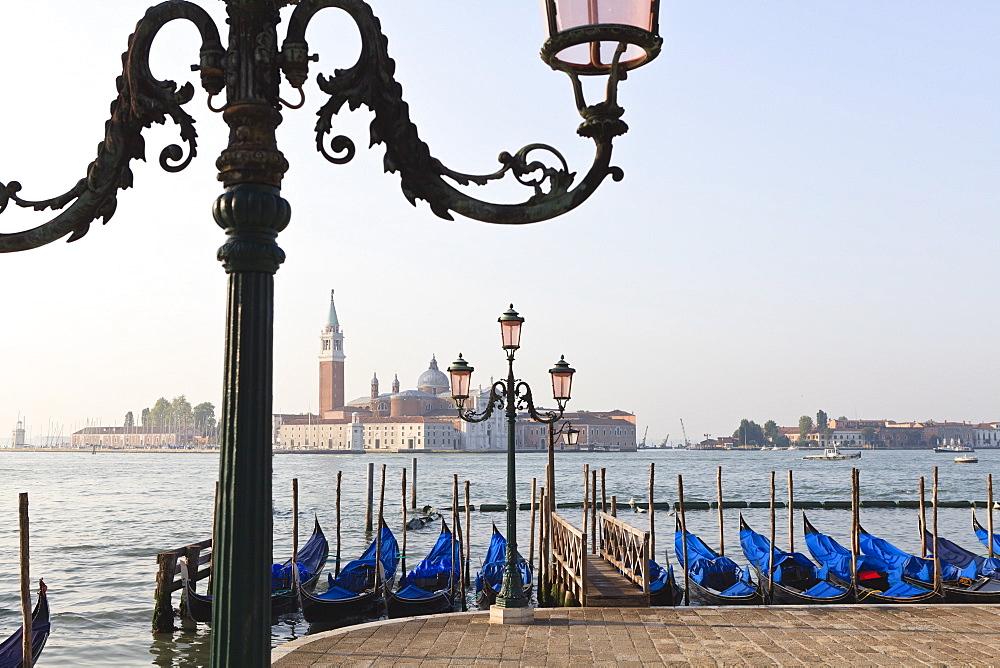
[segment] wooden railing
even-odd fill
[[[637,529],[606,513],[601,511],[598,516],[600,543],[600,553],[603,558],[617,568],[622,574],[641,588],[643,593],[649,595],[649,547],[650,537],[648,532]]]
[[[554,567],[552,575],[552,582],[559,589],[571,595],[582,606],[587,606],[587,589],[586,585],[587,563],[587,536],[580,530],[574,527],[557,513],[551,513],[551,535]]]
[[[158,573],[156,578],[155,605],[153,617],[153,633],[174,632],[174,614],[171,599],[172,593],[183,588],[183,579],[178,577],[181,571],[181,561],[183,557],[188,576],[193,583],[211,576],[211,554],[212,540],[208,539],[202,542],[163,552],[157,554]],[[186,617],[182,610],[182,621]]]

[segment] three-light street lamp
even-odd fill
[[[212,666],[265,666],[270,660],[270,565],[272,560],[271,453],[274,275],[286,256],[275,240],[291,219],[290,205],[281,195],[281,183],[290,165],[276,143],[276,128],[283,120],[283,108],[297,109],[305,103],[303,88],[317,55],[310,53],[305,31],[313,17],[324,8],[348,13],[360,32],[360,54],[355,65],[315,79],[324,99],[315,128],[317,149],[333,164],[347,164],[355,154],[355,143],[345,135],[331,135],[336,113],[363,105],[374,111],[369,143],[385,145],[385,170],[399,174],[403,193],[412,204],[423,199],[436,215],[451,220],[453,212],[480,221],[504,224],[533,223],[558,216],[582,204],[607,177],[620,181],[624,172],[611,164],[612,140],[627,131],[616,90],[627,72],[655,58],[663,44],[658,32],[658,0],[543,0],[548,34],[540,55],[549,66],[570,76],[582,123],[576,132],[596,143],[591,169],[579,180],[556,149],[537,142],[499,156],[500,168],[490,174],[470,175],[451,170],[431,154],[410,117],[379,20],[365,0],[226,0],[228,39],[224,44],[214,19],[201,7],[186,0],[172,0],[149,7],[130,37],[104,137],[85,175],[63,194],[40,200],[25,199],[19,181],[0,182],[0,213],[10,205],[57,212],[47,223],[20,232],[0,233],[0,252],[27,251],[66,237],[73,242],[86,235],[95,220],[108,221],[116,212],[118,192],[134,185],[131,161],[145,158],[144,130],[169,118],[179,127],[181,142],[166,147],[159,153],[159,166],[173,173],[184,169],[198,153],[194,118],[183,107],[195,97],[195,86],[154,78],[148,61],[152,43],[163,26],[178,19],[191,23],[200,35],[197,70],[211,110],[220,113],[230,130],[229,143],[216,162],[224,191],[213,205],[213,217],[227,237],[217,256],[229,277],[223,392],[220,421],[220,464],[213,550]],[[510,174],[531,192],[521,204],[497,204],[478,199],[455,186],[485,185]],[[579,77],[607,76],[606,99],[587,105]],[[568,364],[552,369],[557,399],[561,405],[569,396]],[[293,107],[283,100],[279,90],[282,75],[303,99]],[[279,44],[280,9],[292,4],[284,40]],[[554,166],[528,156],[547,154]]]
[[[553,393],[557,406],[557,411],[538,411],[534,405],[530,386],[515,377],[513,369],[514,355],[520,346],[521,327],[524,320],[511,306],[500,318],[502,345],[507,354],[508,372],[507,378],[492,385],[486,405],[478,412],[466,408],[473,369],[461,355],[448,369],[451,377],[452,395],[461,418],[468,422],[481,422],[489,418],[495,409],[505,409],[507,432],[507,536],[506,561],[501,590],[496,600],[496,607],[500,609],[528,609],[528,603],[523,592],[523,583],[517,564],[516,513],[517,509],[516,490],[515,430],[518,409],[526,409],[533,420],[551,425],[562,418],[566,404],[570,399],[574,370],[562,357],[550,370]]]

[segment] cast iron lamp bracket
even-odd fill
[[[22,232],[0,234],[0,253],[33,249],[69,235],[68,242],[82,238],[97,218],[106,224],[116,210],[118,190],[133,186],[132,159],[146,159],[142,130],[170,118],[179,128],[181,143],[166,146],[159,155],[160,167],[171,172],[183,170],[198,153],[194,120],[182,107],[193,98],[194,86],[155,79],[149,69],[149,51],[154,37],[166,22],[183,18],[193,23],[201,34],[200,63],[191,68],[199,72],[213,111],[226,110],[231,128],[230,147],[218,160],[223,184],[258,183],[278,187],[288,163],[267,136],[281,120],[276,78],[265,65],[272,62],[301,94],[312,56],[304,35],[312,17],[323,8],[341,9],[354,20],[361,35],[361,54],[356,64],[329,77],[318,75],[317,84],[329,97],[317,113],[316,144],[322,155],[335,164],[349,163],[355,153],[354,141],[343,135],[333,135],[333,118],[346,104],[351,111],[364,104],[376,114],[370,129],[370,145],[385,144],[384,170],[399,174],[403,193],[412,204],[424,199],[436,215],[451,220],[453,212],[475,220],[501,224],[524,224],[545,220],[565,213],[583,203],[608,176],[617,181],[624,177],[622,170],[610,164],[613,138],[627,131],[617,99],[617,83],[625,78],[626,64],[618,65],[626,45],[639,43],[651,59],[659,49],[660,37],[636,35],[626,25],[599,33],[582,29],[548,39],[541,55],[547,64],[570,75],[578,108],[584,120],[577,133],[594,140],[597,149],[592,166],[579,182],[560,152],[541,142],[499,155],[500,168],[489,174],[473,175],[454,171],[433,157],[410,118],[400,84],[393,79],[395,64],[388,54],[388,41],[371,7],[363,0],[301,0],[294,9],[279,53],[272,27],[251,55],[240,53],[231,41],[230,50],[223,48],[216,25],[203,9],[185,0],[170,0],[150,8],[136,26],[123,57],[123,73],[117,80],[118,93],[96,158],[87,169],[87,176],[62,195],[42,201],[23,198],[19,181],[0,183],[0,214],[11,201],[20,207],[61,212],[49,222]],[[620,41],[608,75],[607,100],[590,106],[585,103],[577,71],[565,67],[555,56],[566,41],[593,39],[597,34]],[[496,204],[474,198],[453,186],[485,185],[509,174],[533,193],[520,204]],[[262,66],[260,82],[248,86],[238,79],[241,61],[249,56]],[[250,2],[258,11],[273,12],[275,23],[282,0]],[[214,108],[210,101],[226,88],[226,104]],[[531,159],[540,153],[549,155],[550,160]],[[244,10],[229,2],[231,12]]]
[[[21,207],[62,212],[49,222],[26,231],[0,235],[0,253],[34,249],[70,234],[68,241],[74,241],[86,235],[92,222],[100,218],[106,224],[117,208],[117,191],[133,186],[133,174],[129,164],[134,159],[145,160],[145,147],[141,132],[155,123],[163,125],[168,117],[178,126],[181,142],[187,145],[187,156],[179,144],[170,144],[159,153],[159,165],[168,172],[177,172],[185,168],[197,154],[197,133],[194,128],[194,119],[181,108],[193,98],[194,88],[189,82],[179,87],[174,81],[156,79],[150,71],[149,54],[154,37],[165,24],[176,19],[186,19],[195,25],[201,35],[200,64],[192,68],[200,71],[202,86],[211,94],[218,94],[224,87],[223,63],[226,53],[213,20],[203,9],[192,3],[181,0],[161,3],[148,9],[129,38],[127,51],[122,55],[123,73],[117,80],[118,98],[111,104],[111,118],[106,122],[104,140],[99,144],[97,158],[88,166],[87,175],[62,195],[45,200],[31,200],[20,197],[21,185],[17,180],[0,184],[0,213],[12,202]]]
[[[534,405],[530,386],[524,381],[516,380],[513,399],[515,411],[527,410],[532,419],[543,424],[553,423],[561,419],[565,408],[565,401],[557,399],[558,411],[539,411]],[[490,418],[495,410],[503,410],[507,404],[508,394],[507,386],[509,381],[495,381],[492,386],[486,407],[479,412],[464,408],[464,401],[456,400],[459,416],[464,421],[474,423],[482,422]]]
[[[370,145],[385,144],[384,170],[399,174],[404,195],[412,205],[419,199],[426,201],[435,214],[451,221],[453,212],[479,221],[504,224],[523,224],[549,219],[571,210],[587,199],[607,176],[621,181],[623,170],[610,165],[612,137],[625,133],[627,126],[618,119],[624,111],[614,103],[614,92],[619,76],[617,65],[609,80],[610,102],[586,107],[575,73],[567,72],[573,79],[578,106],[585,119],[579,133],[594,140],[597,146],[594,163],[582,180],[571,190],[575,177],[560,152],[546,144],[532,143],[513,153],[504,152],[499,155],[500,168],[491,174],[473,175],[454,171],[432,156],[410,117],[400,84],[394,80],[395,63],[388,54],[388,41],[370,7],[361,0],[305,0],[294,8],[282,49],[281,68],[291,86],[301,88],[308,76],[310,56],[305,33],[312,16],[324,8],[342,9],[355,21],[361,36],[361,52],[357,62],[350,68],[335,71],[333,76],[318,75],[317,84],[330,97],[318,112],[316,147],[324,157],[335,164],[347,163],[355,156],[355,143],[343,134],[327,138],[333,132],[333,118],[346,104],[351,111],[363,105],[376,114],[370,126]],[[461,186],[484,185],[510,174],[534,193],[521,204],[496,204],[477,199],[455,188],[445,178]],[[557,165],[553,166],[528,157],[537,152],[549,153]]]

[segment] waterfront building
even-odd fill
[[[450,451],[457,450],[507,450],[507,430],[504,411],[497,410],[486,420],[475,424],[459,419],[450,391],[450,378],[441,370],[435,355],[431,357],[428,367],[416,380],[414,389],[402,389],[398,375],[394,375],[389,392],[383,392],[377,373],[373,374],[368,394],[345,401],[345,343],[332,292],[326,323],[320,333],[319,370],[319,412],[315,414],[276,414],[272,416],[274,447],[284,449],[312,449],[357,451],[370,450],[397,451],[420,450]],[[635,415],[624,411],[566,413],[565,417],[580,431],[580,449],[636,451]],[[531,420],[527,413],[518,415],[515,439],[517,449],[545,449],[548,443],[547,427]],[[466,407],[481,413],[489,401],[491,383],[487,388],[472,392]]]
[[[155,449],[192,448],[204,445],[204,439],[199,438],[199,431],[193,427],[150,427],[122,426],[120,427],[87,427],[74,432],[71,437],[71,446],[75,448],[88,448],[95,447],[115,449]]]

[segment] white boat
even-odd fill
[[[777,451],[781,450],[781,448],[777,446],[773,446],[775,447],[769,448],[773,451]]]
[[[960,456],[954,458],[954,463],[978,463],[978,458],[971,456]]]
[[[954,445],[952,446],[943,446],[935,447],[934,450],[937,453],[963,453],[974,452],[974,448],[964,445]]]
[[[800,449],[795,445],[790,445],[787,449],[787,451],[796,451]]]
[[[761,446],[760,449],[760,451],[766,451],[770,449],[766,446]]]
[[[854,453],[841,453],[836,446],[831,448],[826,448],[822,454],[810,454],[803,457],[806,460],[818,460],[833,461],[853,459],[858,459],[862,456],[860,452]]]

